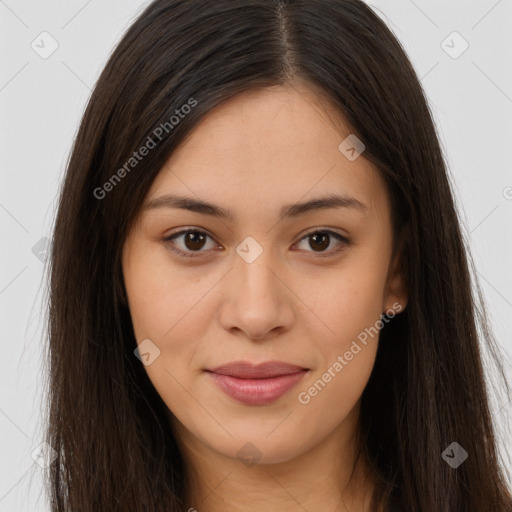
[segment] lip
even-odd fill
[[[299,366],[279,361],[270,361],[256,365],[244,361],[240,361],[217,367],[206,371],[223,392],[238,401],[247,405],[265,405],[276,401],[300,381],[308,370]]]

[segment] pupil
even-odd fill
[[[186,237],[185,243],[188,249],[195,250],[200,249],[204,245],[204,241],[205,237],[201,234],[197,232],[189,232]],[[196,237],[197,237],[203,240],[198,242],[195,238]]]
[[[330,236],[324,233],[325,234],[315,234],[311,236],[311,239],[313,239],[313,244],[312,244],[310,240],[310,245],[312,249],[315,249],[316,248],[312,245],[318,243],[317,242],[317,240],[320,236],[323,240],[324,243],[329,237]],[[325,242],[321,248],[321,249],[325,249],[329,244],[328,241],[326,245]]]

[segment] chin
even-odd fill
[[[307,443],[303,440],[299,438],[298,433],[294,434],[288,431],[284,437],[278,436],[273,437],[274,433],[268,436],[268,429],[260,432],[254,429],[241,432],[239,436],[232,432],[233,438],[225,439],[224,442],[219,442],[220,439],[204,440],[211,448],[226,457],[239,460],[243,464],[248,467],[252,467],[256,465],[265,465],[286,463],[293,460],[302,454],[315,444],[314,442]]]

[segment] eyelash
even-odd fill
[[[187,229],[174,233],[163,239],[163,240],[170,249],[181,257],[188,258],[200,257],[200,252],[207,252],[202,250],[196,251],[184,251],[176,247],[176,245],[171,241],[187,233],[193,233],[207,236],[214,240],[209,234],[204,231],[190,228],[192,229]],[[345,247],[352,242],[338,233],[330,230],[317,230],[308,233],[301,238],[298,243],[311,236],[317,234],[328,234],[337,240],[341,243],[338,248],[327,252],[321,252],[315,253],[320,257],[326,258],[334,256],[341,252]]]

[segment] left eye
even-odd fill
[[[208,238],[213,241],[213,238],[204,231],[193,229],[186,229],[169,236],[164,239],[165,242],[170,242],[169,248],[181,256],[188,257],[195,257],[199,255],[193,253],[206,252],[203,249]],[[299,241],[297,245],[309,239],[309,248],[317,249],[310,252],[320,253],[319,257],[330,256],[339,252],[344,249],[344,247],[350,243],[348,239],[337,233],[330,230],[317,230],[307,234]],[[328,251],[324,250],[330,246],[333,238],[339,242],[337,247]],[[181,249],[173,240],[183,238],[182,242],[185,246]],[[215,242],[212,247],[216,247]]]
[[[315,247],[321,250],[315,250],[312,252],[320,252],[319,256],[323,257],[330,256],[338,253],[344,249],[344,247],[350,243],[348,239],[338,233],[328,230],[316,230],[318,231],[311,232],[301,239],[299,243],[309,239],[309,247],[313,248]],[[328,251],[325,250],[326,246],[329,247],[333,238],[338,242],[338,246],[335,248]]]

